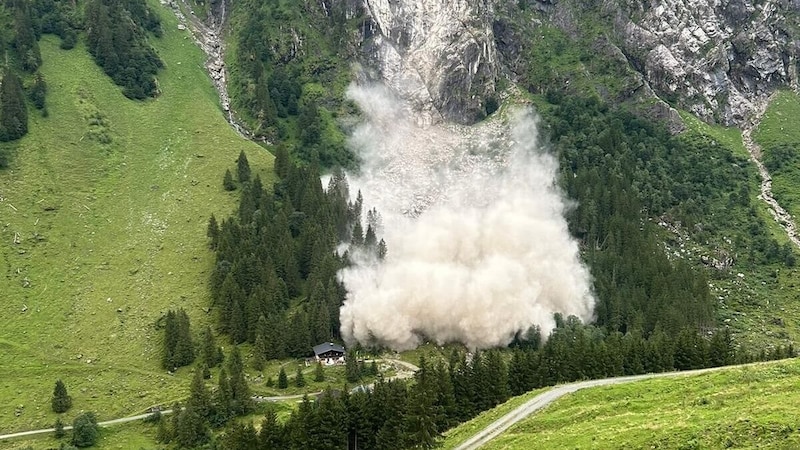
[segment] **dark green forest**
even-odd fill
[[[593,323],[556,315],[556,328],[544,340],[536,327],[519,334],[507,349],[470,352],[454,345],[448,358],[422,360],[413,381],[380,380],[372,390],[351,390],[351,386],[333,386],[317,398],[306,398],[285,422],[269,409],[259,430],[233,419],[256,411],[245,374],[246,363],[259,371],[269,359],[309,357],[314,343],[341,342],[339,311],[347,293],[336,274],[350,263],[348,254],[336,252],[342,242],[385,256],[393,248],[374,233],[380,212],[364,210],[360,193],[353,197],[343,169],[358,166],[338,119],[359,115],[343,94],[349,78],[353,31],[365,23],[361,12],[345,15],[345,2],[334,2],[327,15],[314,2],[242,1],[234,4],[231,29],[231,91],[237,112],[275,155],[274,183],[266,186],[243,154],[219,182],[220,188],[238,193],[239,206],[231,217],[210,217],[206,234],[216,262],[208,279],[214,328],[204,328],[196,339],[185,310],[169,311],[157,325],[165,333],[160,367],[168,371],[195,364],[190,394],[170,419],[156,417],[159,441],[182,449],[210,445],[231,449],[344,448],[358,441],[359,448],[432,448],[444,431],[516,395],[538,387],[584,379],[707,367],[796,355],[793,347],[764,350],[744,348],[721,322],[708,284],[724,273],[668,252],[671,239],[664,226],[680,227],[692,241],[729,252],[740,267],[780,269],[796,265],[794,249],[771,238],[751,199],[754,174],[749,162],[707,136],[688,133],[675,135],[625,103],[576,83],[564,89],[563,76],[543,69],[560,63],[580,46],[555,30],[543,30],[541,40],[561,50],[547,53],[534,45],[526,55],[529,67],[519,67],[522,88],[538,103],[548,150],[559,157],[559,185],[574,204],[567,216],[570,233],[579,241],[583,260],[591,270],[597,302]],[[47,114],[47,82],[41,74],[38,40],[42,34],[58,35],[63,49],[73,48],[85,35],[88,51],[126,97],[142,101],[158,95],[157,73],[165,66],[148,41],[161,35],[160,19],[144,0],[4,0],[0,9],[0,77],[0,142],[17,140],[27,133],[29,113]],[[613,79],[618,73],[585,53],[575,54],[600,75]],[[206,385],[213,367],[221,367],[212,391]],[[229,348],[226,359],[216,337],[218,331]],[[781,158],[765,161],[770,169],[780,169]],[[356,366],[348,381],[356,383],[362,370]],[[68,394],[57,388],[61,410]],[[332,174],[327,187],[320,182],[322,173]],[[8,156],[0,151],[0,168],[6,167]]]
[[[350,80],[350,66],[348,61],[353,60],[352,32],[364,19],[359,11],[355,17],[348,18],[346,12],[347,2],[330,2],[328,15],[318,5],[274,0],[258,2],[247,0],[233,4],[233,31],[234,49],[230,89],[238,113],[246,119],[255,135],[287,145],[294,157],[305,162],[319,161],[323,167],[341,166],[352,167],[355,163],[354,155],[345,148],[344,135],[335,120],[339,115],[355,112],[344,100],[344,91]],[[269,25],[280,22],[280,28]]]
[[[259,434],[252,427],[237,425],[226,430],[221,439],[224,448],[342,448],[357,438],[363,448],[432,447],[442,432],[513,396],[538,387],[576,380],[718,366],[754,360],[794,356],[793,347],[752,354],[739,350],[727,328],[717,326],[707,270],[680,259],[671,259],[659,244],[660,230],[649,217],[665,217],[691,224],[704,223],[709,210],[717,213],[721,227],[742,228],[753,242],[753,249],[747,256],[749,264],[794,264],[791,249],[782,248],[763,233],[764,225],[751,212],[745,164],[710,140],[670,135],[660,126],[594,98],[556,96],[544,115],[552,150],[561,158],[562,186],[577,205],[568,216],[571,233],[581,241],[582,252],[594,278],[598,300],[595,323],[584,324],[574,317],[556,317],[557,327],[543,343],[538,328],[517,336],[510,350],[469,353],[455,349],[449,360],[424,365],[411,384],[395,381],[380,382],[372,392],[328,391],[315,401],[307,400],[284,425],[268,414]],[[214,216],[209,222],[210,245],[217,251],[217,265],[210,283],[221,328],[236,343],[254,343],[254,359],[307,356],[312,343],[338,339],[338,310],[345,292],[334,276],[347,263],[347,255],[337,256],[334,249],[340,241],[385,248],[386,244],[377,245],[371,227],[362,238],[360,201],[348,202],[347,179],[336,170],[327,189],[323,189],[317,165],[293,165],[284,147],[276,153],[275,173],[278,179],[270,192],[258,178],[250,179],[250,168],[240,156],[237,169],[241,200],[237,214],[218,223]],[[702,158],[720,158],[720,165],[700,167]],[[712,234],[708,226],[694,227],[696,235]]]

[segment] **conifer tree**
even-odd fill
[[[275,151],[274,170],[276,174],[279,178],[283,179],[287,178],[292,164],[290,158],[288,151],[285,145],[278,145]]]
[[[258,371],[263,371],[265,364],[265,352],[266,342],[263,333],[259,331],[257,334],[254,346],[253,347],[253,368]]]
[[[303,369],[299,366],[298,366],[296,371],[295,380],[295,386],[298,387],[304,387],[306,384],[302,370]]]
[[[378,244],[377,249],[377,255],[380,260],[381,260],[385,259],[388,249],[387,251],[387,246],[384,240],[385,239],[381,239]]]
[[[434,393],[422,385],[417,385],[412,391],[412,393],[407,404],[407,409],[404,416],[405,424],[405,441],[410,448],[429,449],[437,447],[439,434],[436,425],[436,408],[433,403]]]
[[[231,306],[231,313],[229,331],[232,340],[234,344],[239,344],[245,342],[247,337],[247,326],[244,315],[243,309],[238,300],[235,298]]]
[[[234,346],[229,357],[228,366],[228,372],[230,376],[231,403],[233,415],[244,415],[252,409],[252,400],[249,387],[245,379],[243,362],[238,347]]]
[[[65,434],[64,425],[62,421],[60,415],[56,420],[54,426],[54,437],[57,439],[63,438]]]
[[[239,154],[237,161],[237,171],[238,179],[240,183],[245,183],[250,181],[251,177],[251,170],[246,156],[243,150]]]
[[[174,350],[174,361],[177,366],[184,366],[189,364],[194,361],[195,356],[194,349],[194,344],[191,337],[190,324],[189,317],[183,308],[180,308],[176,315],[177,329],[177,341]]]
[[[262,450],[279,450],[289,447],[284,443],[282,426],[278,421],[277,415],[272,407],[266,411],[259,433],[259,448]]]
[[[47,87],[43,75],[37,71],[35,75],[32,83],[29,88],[29,98],[36,108],[40,110],[44,109],[46,105],[46,97]]]
[[[278,389],[286,389],[288,386],[288,379],[285,371],[283,367],[281,367],[279,372],[277,384]]]
[[[326,379],[325,378],[324,370],[321,363],[317,363],[315,366],[314,375],[314,381],[317,382],[322,382]]]
[[[98,427],[95,415],[91,412],[85,412],[76,417],[73,421],[73,428],[72,445],[80,448],[89,447],[95,444],[98,434]]]
[[[347,448],[347,427],[342,425],[347,423],[347,417],[342,398],[334,396],[330,388],[327,388],[318,399],[317,408],[312,413],[313,418],[320,424],[310,430],[309,443],[313,448],[323,450],[333,450]]]
[[[69,410],[72,405],[72,398],[68,393],[64,383],[59,378],[55,384],[53,395],[51,401],[52,410],[56,413],[63,413]]]
[[[373,251],[376,249],[378,243],[376,235],[372,225],[370,224],[367,229],[364,239],[364,246]]]
[[[216,367],[222,360],[222,352],[220,347],[216,343],[214,336],[210,327],[206,326],[201,335],[201,357],[204,365],[210,368]]]
[[[223,186],[226,191],[232,191],[236,190],[236,185],[234,182],[233,177],[229,169],[225,171],[225,174],[223,180]]]
[[[17,75],[7,67],[3,73],[0,82],[0,142],[15,140],[20,138],[26,134],[28,129],[28,118],[26,105],[21,83]]]
[[[360,221],[356,221],[354,225],[352,230],[351,245],[356,247],[360,247],[364,245],[364,237],[363,228]]]
[[[193,377],[190,387],[190,395],[187,401],[187,408],[190,404],[194,409],[202,418],[207,419],[210,415],[212,406],[211,401],[211,397],[205,385],[205,379],[203,375],[203,369],[206,369],[205,364],[201,367],[197,368]]]
[[[345,366],[346,378],[347,382],[353,383],[358,382],[361,378],[361,372],[356,356],[353,352],[348,352],[345,359]]]
[[[258,447],[258,435],[253,427],[252,423],[246,423],[232,422],[227,429],[220,440],[220,450],[256,450]]]
[[[218,385],[218,387],[215,393],[213,403],[213,413],[211,419],[212,424],[215,426],[219,426],[225,423],[231,418],[233,417],[232,406],[232,394],[230,384],[230,380],[226,369],[223,367],[220,371]]]
[[[216,249],[218,244],[219,237],[220,231],[219,226],[215,217],[213,213],[210,218],[207,230],[207,236],[210,240],[210,246],[212,249]]]
[[[197,409],[195,405],[189,403],[178,415],[177,425],[175,431],[175,439],[181,448],[193,448],[209,442],[211,437],[207,419]]]

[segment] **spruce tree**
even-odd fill
[[[253,408],[251,395],[249,387],[245,379],[243,363],[241,357],[238,347],[234,346],[229,357],[228,367],[228,371],[230,375],[231,403],[233,415],[243,415],[249,412]]]
[[[51,404],[52,410],[56,413],[63,413],[69,410],[72,405],[72,399],[68,392],[63,382],[59,379],[55,383]]]
[[[175,438],[180,448],[193,448],[209,442],[211,437],[207,419],[197,409],[194,404],[190,403],[178,415],[177,425],[175,431]]]
[[[263,450],[280,450],[288,447],[283,440],[283,427],[278,421],[277,415],[273,408],[268,408],[263,419],[259,433],[259,448]]]
[[[211,403],[211,397],[205,385],[205,379],[203,373],[206,367],[204,366],[197,368],[193,377],[190,387],[190,395],[187,401],[187,407],[191,405],[202,418],[207,420],[210,415],[212,406]]]
[[[80,448],[89,447],[95,444],[98,434],[98,427],[96,419],[92,412],[85,412],[75,418],[73,422],[73,428],[72,445]]]
[[[358,362],[354,353],[348,352],[345,359],[345,366],[346,378],[347,382],[352,383],[358,382],[361,378],[361,371]]]
[[[213,413],[211,419],[212,424],[215,426],[220,426],[233,417],[232,406],[232,395],[229,377],[225,368],[223,367],[220,371],[218,385],[218,387],[215,393],[213,403]]]
[[[234,182],[233,177],[229,169],[225,171],[225,174],[223,180],[223,186],[226,191],[232,191],[236,190],[236,185]]]
[[[10,68],[6,68],[2,75],[0,82],[0,142],[15,140],[20,138],[27,133],[28,125],[28,118],[26,105],[21,83],[18,77]]]
[[[279,178],[284,179],[288,177],[292,163],[290,159],[289,153],[285,145],[282,144],[277,146],[275,152],[274,169],[275,173]]]
[[[62,421],[60,415],[56,420],[54,426],[54,437],[57,439],[63,438],[65,434],[64,425]]]
[[[436,408],[433,402],[436,394],[423,385],[417,384],[412,390],[404,416],[405,426],[405,440],[410,448],[429,449],[435,448],[438,444],[439,432],[436,425]]]
[[[245,183],[251,180],[251,170],[246,156],[243,150],[242,150],[237,160],[237,171],[238,179],[240,183]]]
[[[219,237],[220,231],[219,226],[215,217],[213,213],[210,217],[208,226],[207,231],[207,236],[210,240],[210,246],[212,249],[216,249],[218,244]]]
[[[173,354],[175,363],[178,366],[185,366],[193,362],[195,357],[194,346],[191,335],[189,317],[183,308],[181,308],[176,315],[177,327],[178,331],[177,340]]]
[[[216,367],[222,360],[221,348],[217,345],[211,329],[210,327],[206,326],[201,336],[201,357],[204,364],[209,368]]]
[[[170,372],[176,368],[174,352],[178,338],[178,329],[176,317],[174,311],[170,310],[166,313],[165,322],[164,351],[162,361],[162,367]]]
[[[300,388],[305,386],[306,384],[302,370],[303,369],[299,366],[298,366],[296,371],[295,380],[295,386]]]
[[[263,333],[259,331],[257,334],[254,346],[253,347],[253,368],[259,372],[263,370],[265,365],[265,352],[266,342]]]
[[[286,389],[288,386],[288,379],[285,371],[283,367],[281,367],[279,372],[277,384],[278,389]]]
[[[317,363],[315,367],[314,376],[314,381],[317,382],[322,382],[326,379],[325,378],[324,370],[321,363]]]
[[[229,331],[233,344],[239,344],[245,342],[247,338],[247,324],[246,324],[244,311],[237,298],[234,300],[231,306],[231,313]]]

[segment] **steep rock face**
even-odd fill
[[[364,35],[368,39],[367,60],[375,66],[381,78],[411,104],[421,122],[434,123],[442,119],[468,124],[482,118],[486,99],[494,94],[498,67],[491,24],[493,9],[491,0],[364,0],[364,8],[371,20],[370,29]]]
[[[797,42],[792,39],[789,24],[791,13],[798,10],[798,1],[704,0],[650,0],[629,2],[622,8],[618,2],[605,2],[604,9],[614,9],[614,27],[625,53],[658,94],[664,98],[673,99],[703,119],[728,125],[741,124],[753,109],[753,102],[766,97],[778,86],[794,83]]]

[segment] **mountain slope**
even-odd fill
[[[508,429],[483,447],[489,449],[534,448],[744,448],[796,448],[800,440],[796,430],[798,417],[792,406],[797,397],[794,387],[800,377],[800,363],[795,360],[718,370],[700,375],[673,376],[618,385],[583,389],[567,395]],[[461,429],[470,427],[472,423],[489,423],[482,418],[494,411],[489,411],[470,422],[448,432],[442,447],[453,448],[466,439]],[[501,405],[496,409],[510,409]],[[533,398],[530,393],[523,398]],[[515,398],[508,403],[517,403]]]
[[[269,177],[272,158],[265,150],[238,137],[225,121],[210,82],[203,70],[203,55],[186,33],[176,29],[175,18],[162,9],[165,37],[151,40],[167,66],[159,75],[160,97],[147,103],[125,100],[119,89],[97,68],[82,45],[71,51],[59,50],[57,39],[46,35],[42,40],[43,72],[50,86],[48,118],[32,117],[29,135],[13,144],[12,166],[0,178],[0,237],[0,273],[4,300],[0,306],[0,347],[4,356],[1,361],[0,404],[25,406],[17,418],[14,408],[0,409],[0,429],[7,430],[53,424],[48,401],[55,378],[63,378],[74,400],[75,409],[95,410],[102,417],[114,417],[177,398],[189,383],[167,375],[160,369],[161,333],[156,324],[166,309],[184,307],[191,314],[195,330],[205,323],[201,307],[208,307],[207,280],[213,261],[205,236],[208,216],[228,214],[236,197],[223,191],[221,181],[225,168],[234,168],[237,154],[243,149],[263,177]]]

